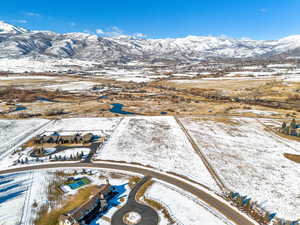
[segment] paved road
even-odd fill
[[[103,162],[101,163],[82,163],[50,164],[36,165],[24,167],[5,170],[0,171],[0,175],[9,173],[26,171],[31,170],[45,169],[56,168],[78,168],[82,167],[91,168],[96,168],[113,169],[127,171],[135,173],[143,174],[145,176],[150,176],[154,178],[158,179],[173,185],[186,191],[192,194],[197,197],[201,200],[205,202],[213,208],[218,211],[236,224],[241,225],[258,225],[254,222],[248,217],[234,208],[230,206],[213,195],[192,185],[179,178],[155,171],[147,168],[138,167],[133,165],[112,164],[108,162]]]
[[[98,149],[101,144],[102,146],[102,143],[98,142],[94,143],[92,143],[90,149],[90,151],[88,155],[85,160],[82,161],[85,163],[90,163],[93,156],[96,152]]]
[[[131,212],[137,212],[141,217],[141,221],[135,224],[138,225],[157,225],[159,220],[158,214],[155,210],[148,206],[137,202],[135,197],[138,191],[145,183],[151,179],[150,177],[144,177],[139,183],[135,185],[135,186],[130,193],[127,200],[126,204],[115,213],[113,214],[111,222],[111,225],[126,225],[123,220],[123,217],[126,213]]]

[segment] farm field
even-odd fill
[[[254,201],[258,202],[260,206],[270,212],[276,212],[278,217],[293,220],[298,219],[300,215],[299,206],[300,202],[299,197],[299,188],[300,183],[299,179],[294,179],[300,174],[300,164],[294,162],[284,157],[284,153],[287,153],[299,155],[300,142],[284,139],[265,129],[264,123],[268,124],[272,123],[281,124],[277,121],[268,119],[234,118],[195,117],[193,118],[182,118],[181,120],[189,131],[199,146],[207,156],[209,160],[230,190],[238,192],[242,195],[246,195]]]

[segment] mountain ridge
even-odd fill
[[[182,38],[149,39],[123,35],[112,37],[103,37],[91,34],[77,32],[73,33],[60,34],[49,31],[32,31],[0,21],[0,58],[10,58],[14,59],[32,57],[36,59],[41,58],[45,59],[50,58],[54,58],[58,59],[65,58],[85,60],[100,62],[114,61],[120,63],[124,63],[132,61],[150,61],[162,59],[170,60],[180,62],[189,62],[209,59],[212,58],[234,58],[238,59],[251,58],[270,57],[278,55],[293,56],[300,56],[300,35],[293,35],[277,40],[260,40],[228,38],[223,36],[219,37],[207,36],[189,36]]]

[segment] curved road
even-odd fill
[[[136,184],[130,193],[128,197],[128,199],[125,205],[112,215],[111,225],[126,225],[123,220],[123,216],[127,213],[131,212],[135,212],[139,214],[141,217],[141,221],[135,224],[138,225],[157,225],[159,220],[158,214],[155,210],[148,206],[140,203],[136,201],[136,195],[139,190],[145,183],[151,179],[150,177],[145,177],[137,184]]]
[[[18,168],[9,169],[0,171],[0,175],[2,174],[32,170],[46,169],[57,168],[76,168],[74,167],[81,168],[79,167],[106,169],[113,169],[127,171],[142,174],[145,176],[150,176],[157,179],[161,180],[178,187],[192,194],[202,200],[225,216],[236,224],[241,225],[257,225],[257,223],[252,220],[246,215],[240,212],[234,208],[210,194],[190,184],[185,182],[181,179],[178,179],[172,176],[165,174],[145,168],[137,167],[133,165],[112,164],[108,162],[103,162],[99,163],[76,163],[60,164],[62,163],[52,164],[36,165]]]

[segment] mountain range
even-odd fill
[[[281,55],[286,57],[291,56],[300,56],[300,35],[289,36],[278,40],[254,40],[245,38],[239,39],[224,37],[200,36],[189,36],[182,38],[148,39],[129,36],[102,37],[95,35],[84,33],[74,33],[60,34],[48,31],[32,31],[0,21],[0,59],[17,59],[21,58],[48,59],[62,59],[66,58],[83,60],[88,61],[103,62],[114,61],[120,63],[126,63],[132,61],[152,62],[158,60],[170,60],[180,62],[190,62],[213,58],[234,58],[238,59],[245,58],[263,58]]]

